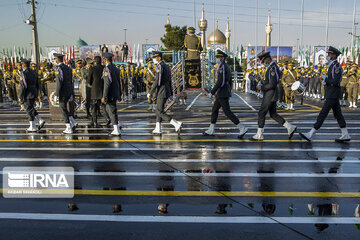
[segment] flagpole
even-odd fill
[[[304,12],[304,0],[302,0],[301,7],[301,21],[300,36],[300,46],[302,46],[303,42],[303,28]]]
[[[233,62],[234,69],[234,73],[236,70],[236,63],[235,48],[235,38],[236,40],[235,35],[235,0],[233,0],[233,47],[234,63]]]
[[[329,22],[329,12],[330,4],[330,0],[327,0],[327,8],[326,23],[326,33],[325,46],[327,49],[328,45],[328,38]]]
[[[355,26],[356,22],[355,24],[356,14],[356,0],[354,0],[353,13],[353,19],[352,34],[351,49],[351,59],[354,60],[353,52],[355,40],[355,34],[356,36],[355,30]]]
[[[257,69],[257,43],[258,45],[257,41],[258,25],[258,0],[256,0],[256,7],[255,22],[255,66]]]
[[[280,32],[280,0],[278,0],[278,41],[277,56],[277,62],[280,62],[280,35],[281,37]]]

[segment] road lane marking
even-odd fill
[[[256,109],[252,106],[244,99],[238,94],[237,93],[233,93],[240,98],[252,111],[256,111]]]
[[[80,214],[56,214],[34,213],[0,213],[0,219],[42,220],[49,221],[84,221],[107,222],[123,222],[162,223],[206,223],[229,224],[278,224],[279,222],[285,224],[356,224],[360,224],[360,218],[352,217],[277,217],[247,216],[234,217],[214,216],[158,216],[154,215],[150,216],[132,215],[102,215]]]
[[[197,100],[203,93],[199,93],[191,103],[185,110],[187,111],[191,109],[190,108],[194,105]]]
[[[323,109],[320,107],[305,103],[303,103],[303,105],[311,107],[318,110],[319,110]],[[297,100],[294,100],[298,103],[301,104],[301,102]]]

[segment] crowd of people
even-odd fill
[[[279,98],[277,104],[278,108],[295,111],[294,105],[296,92],[291,90],[292,84],[299,80],[304,86],[304,97],[310,99],[315,99],[324,100],[325,90],[325,86],[321,83],[326,77],[328,70],[328,64],[323,66],[320,64],[313,67],[301,67],[299,66],[295,68],[294,63],[290,62],[291,63],[279,63],[278,66],[282,73],[278,86]],[[342,66],[343,70],[343,74],[341,83],[341,94],[340,103],[342,107],[357,108],[357,103],[360,99],[360,69],[357,65],[350,61]],[[247,92],[261,96],[260,91],[256,91],[256,86],[265,78],[266,68],[262,66],[258,66],[248,70],[245,74],[245,81],[243,83],[243,88]]]

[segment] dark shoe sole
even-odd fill
[[[311,140],[306,137],[303,133],[299,133],[300,137],[305,140],[309,142],[311,142]]]
[[[296,127],[293,132],[289,135],[289,139],[292,139],[293,136],[297,130],[297,127]]]
[[[246,132],[241,135],[238,135],[238,138],[241,139],[245,136],[248,131],[248,129]]]

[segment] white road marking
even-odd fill
[[[296,159],[292,160],[279,160],[271,159],[267,160],[263,159],[259,160],[249,159],[205,159],[207,160],[199,159],[144,159],[124,159],[94,158],[78,159],[56,158],[0,158],[0,162],[39,162],[37,161],[44,162],[94,162],[131,163],[159,163],[163,162],[172,163],[203,163],[201,164],[210,163],[267,163],[290,164],[300,163],[311,164],[329,163],[334,164],[360,164],[359,159],[354,158],[352,159],[334,160],[329,159],[309,160],[300,160]]]
[[[185,110],[187,111],[190,110],[190,109],[194,104],[197,100],[203,93],[199,93],[191,103]]]
[[[210,152],[247,152],[245,153],[252,152],[333,152],[340,153],[360,152],[360,148],[350,148],[346,149],[338,148],[320,148],[322,147],[308,149],[304,148],[242,148],[220,147],[220,146],[216,148],[207,148],[209,147],[201,148],[168,148],[162,147],[157,148],[153,147],[149,148],[143,148],[141,147],[137,148],[133,147],[127,148],[98,148],[94,147],[90,148],[72,147],[73,148],[55,147],[0,147],[0,151],[75,151],[73,152],[80,151],[92,152],[97,151],[138,151],[161,152],[174,151],[179,152],[183,151],[190,152],[192,151],[197,152],[201,151]]]
[[[256,109],[252,106],[244,99],[238,94],[237,93],[233,93],[240,98],[251,110],[252,108],[252,111],[256,111]]]
[[[222,217],[214,216],[150,216],[128,215],[102,215],[80,214],[55,214],[33,213],[0,213],[0,219],[11,219],[34,220],[57,221],[86,221],[109,222],[144,222],[167,223],[207,223],[230,224],[242,223],[243,224],[275,224],[279,222],[289,224],[343,224],[360,224],[360,218],[352,217],[274,217],[270,218],[266,217],[254,216],[227,217],[221,216]]]
[[[131,105],[127,107],[117,110],[120,111],[126,110],[133,107],[144,103],[148,101],[146,100],[141,102],[140,102],[136,104]]]

